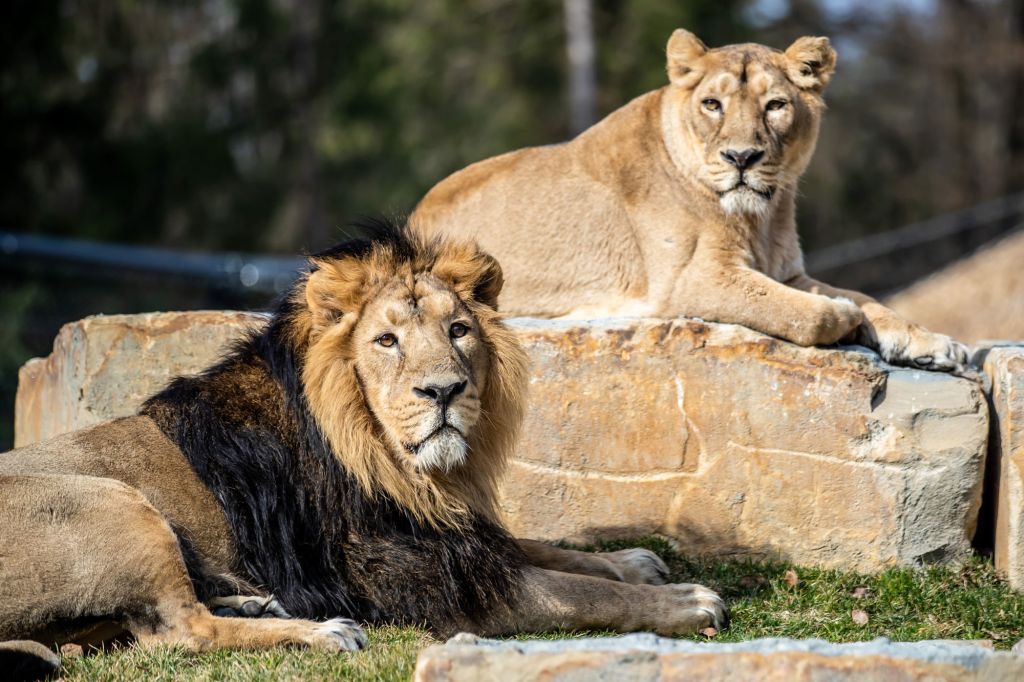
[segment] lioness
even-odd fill
[[[500,302],[507,313],[550,317],[667,316],[685,315],[738,324],[802,345],[829,344],[842,340],[870,345],[891,363],[954,371],[967,361],[963,345],[906,321],[870,297],[817,282],[806,275],[793,215],[797,184],[813,153],[824,106],[822,93],[832,75],[837,58],[826,37],[803,37],[783,52],[753,43],[709,49],[692,33],[678,29],[667,45],[668,85],[633,100],[568,143],[521,150],[476,163],[438,183],[417,206],[412,220],[427,232],[473,237],[502,262],[509,279]]]
[[[141,643],[175,643],[194,650],[291,644],[338,650],[360,648],[367,641],[357,622],[424,624],[443,636],[465,629],[485,634],[570,628],[651,630],[670,635],[726,625],[727,613],[719,596],[696,584],[663,585],[668,571],[654,553],[639,549],[597,555],[511,538],[496,517],[496,484],[516,439],[524,405],[526,355],[494,309],[503,280],[497,261],[470,244],[412,238],[406,230],[379,224],[372,239],[347,243],[310,259],[311,271],[285,296],[266,325],[239,342],[222,361],[199,375],[179,378],[146,402],[139,414],[0,455],[0,640],[97,643],[127,630]],[[0,658],[32,654],[32,645],[0,645]]]

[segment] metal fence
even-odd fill
[[[94,242],[0,231],[0,262],[9,272],[28,271],[35,272],[60,270],[66,275],[76,273],[86,278],[125,279],[149,276],[181,286],[235,291],[240,294],[275,294],[285,289],[306,265],[302,257],[281,257],[235,252],[207,253]],[[808,272],[830,283],[877,294],[896,290],[997,238],[1024,225],[1024,192],[986,202],[970,208],[808,253],[805,260]]]

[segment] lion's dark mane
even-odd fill
[[[448,633],[513,598],[524,558],[515,542],[501,526],[484,518],[473,518],[465,529],[442,531],[421,523],[382,493],[371,500],[341,467],[309,411],[302,388],[303,349],[296,347],[290,327],[297,311],[290,295],[283,296],[267,325],[242,339],[221,362],[196,376],[177,378],[164,390],[148,400],[142,409],[180,449],[223,508],[237,546],[237,572],[244,579],[274,594],[291,615],[308,618],[345,616],[372,623],[389,622],[424,624],[439,633]],[[325,252],[319,257],[366,253],[373,241],[360,239]],[[402,242],[404,232],[386,224],[377,228],[373,239]]]

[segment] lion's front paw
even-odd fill
[[[208,605],[213,615],[225,617],[272,618],[291,618],[291,616],[272,595],[267,597],[260,596],[234,595],[233,596],[219,597],[209,600]]]
[[[335,618],[322,623],[313,623],[302,639],[302,643],[311,647],[329,651],[353,651],[365,648],[368,643],[368,638],[361,626],[351,619],[341,618]]]
[[[969,354],[968,349],[962,344],[945,335],[930,332],[920,328],[912,328],[902,331],[877,333],[879,354],[888,362],[896,365],[913,367],[921,369],[962,373],[966,371]]]
[[[691,634],[711,626],[720,631],[729,627],[730,619],[729,611],[721,597],[711,590],[703,586],[694,584],[672,584],[661,587],[670,595],[671,611],[667,623],[661,623],[657,629],[659,634],[666,635]]]
[[[668,582],[669,570],[664,561],[655,553],[643,548],[631,548],[614,552],[603,553],[603,556],[616,565],[622,575],[624,582],[634,584],[664,585]]]

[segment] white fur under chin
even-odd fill
[[[771,204],[770,200],[755,192],[744,188],[739,188],[727,192],[720,197],[720,206],[726,214],[734,215],[736,214],[751,215],[763,220],[767,215]]]
[[[467,457],[468,451],[467,443],[460,433],[452,428],[445,428],[430,437],[419,446],[416,453],[416,467],[422,471],[438,471],[447,473],[463,464]]]

